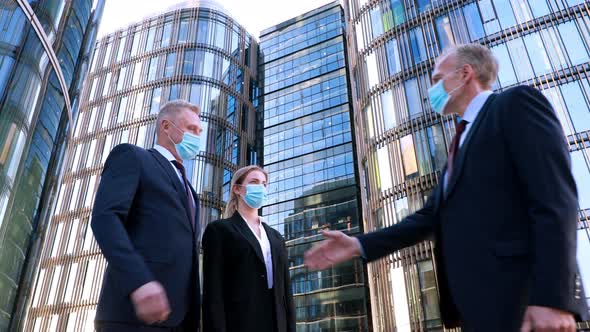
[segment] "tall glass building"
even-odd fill
[[[22,313],[22,305],[30,285],[30,273],[27,267],[35,259],[34,254],[39,244],[39,239],[54,205],[57,185],[63,163],[66,143],[72,135],[71,126],[78,109],[77,96],[87,70],[88,53],[94,43],[96,24],[102,13],[103,0],[34,1],[5,0],[0,2],[0,331],[15,330]]]
[[[362,210],[367,232],[397,223],[404,217],[420,208],[439,180],[454,129],[454,119],[441,117],[433,113],[428,103],[427,94],[435,58],[447,47],[454,44],[476,42],[490,47],[500,62],[500,73],[493,89],[500,91],[519,84],[528,84],[541,89],[555,107],[570,145],[573,168],[579,191],[578,258],[586,289],[590,288],[590,130],[590,85],[588,74],[590,70],[590,9],[587,2],[579,0],[405,0],[344,0],[353,88],[357,145],[362,187]],[[432,250],[433,243],[427,242],[398,252],[368,267],[374,331],[442,331]]]
[[[217,4],[209,1],[187,1],[119,31],[101,38],[96,44],[90,72],[86,81],[71,145],[67,154],[56,207],[51,217],[25,324],[24,331],[92,331],[94,316],[106,263],[92,235],[90,226],[91,209],[103,165],[112,148],[121,143],[129,143],[150,149],[155,143],[155,122],[160,106],[168,100],[185,99],[201,107],[203,130],[201,135],[202,149],[195,160],[186,161],[187,175],[199,194],[201,230],[208,222],[220,218],[221,210],[229,195],[229,185],[232,174],[238,167],[251,163],[257,158],[254,147],[258,90],[256,80],[258,47],[256,41]]]
[[[361,261],[356,260],[319,272],[308,271],[303,265],[303,254],[315,242],[321,240],[320,229],[341,230],[349,234],[361,233],[359,187],[357,179],[354,134],[352,127],[352,109],[346,63],[346,43],[343,12],[338,2],[334,2],[265,30],[261,33],[260,72],[264,81],[258,117],[263,163],[270,176],[268,205],[263,208],[263,214],[269,224],[278,230],[286,239],[295,304],[298,331],[368,331],[367,290],[365,280],[365,270]]]

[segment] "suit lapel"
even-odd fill
[[[194,222],[195,228],[195,233],[197,237],[197,239],[200,235],[200,230],[199,217],[200,209],[198,197],[196,192],[190,183],[189,182],[189,186],[194,199],[195,209],[195,218]]]
[[[187,221],[191,222],[190,221],[191,217],[190,215],[190,211],[186,197],[186,193],[184,189],[184,185],[180,181],[176,172],[173,167],[168,160],[161,155],[158,151],[154,149],[149,150],[168,176],[176,190],[185,209],[187,216]],[[189,223],[188,226],[192,229],[192,225]]]
[[[262,223],[263,225],[271,246],[271,250],[273,267],[273,284],[275,285],[281,281],[277,280],[280,272],[277,269],[281,255],[280,249],[282,248],[283,244],[281,240],[275,234],[273,230],[270,226],[265,223]],[[278,287],[273,287],[276,289]]]
[[[231,219],[234,226],[242,235],[249,243],[251,245],[262,264],[265,264],[264,257],[259,243],[257,239],[250,228],[240,214],[236,211]]]
[[[474,122],[471,126],[463,143],[459,149],[456,159],[454,163],[452,175],[451,179],[449,179],[448,186],[444,191],[444,197],[446,200],[454,188],[461,174],[468,150],[471,145],[472,138],[476,133],[481,124],[486,116],[488,109],[496,95],[492,93],[486,101]]]

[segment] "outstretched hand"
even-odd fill
[[[338,231],[322,231],[322,233],[326,238],[325,240],[316,245],[305,253],[304,262],[307,267],[313,270],[318,270],[325,269],[333,265],[344,262],[362,254],[360,242],[356,238],[348,236],[342,232]]]

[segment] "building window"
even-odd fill
[[[396,26],[402,24],[406,21],[405,10],[403,3],[403,0],[391,0],[391,7],[393,12],[394,20]]]
[[[395,115],[394,102],[392,92],[392,90],[387,89],[381,96],[381,101],[382,113],[383,117],[384,129],[387,130],[394,128],[396,125],[396,119]]]
[[[572,171],[577,185],[578,193],[579,206],[581,210],[584,210],[590,208],[590,165],[588,161],[588,152],[585,150],[579,150],[571,153],[572,165]]]
[[[170,45],[172,33],[172,22],[170,21],[165,24],[163,28],[163,32],[161,44],[161,47],[166,47]]]
[[[369,84],[368,89],[370,89],[379,83],[378,69],[376,59],[376,54],[373,52],[367,56],[366,61],[368,76],[368,82]]]
[[[485,30],[487,35],[490,35],[500,31],[500,25],[496,15],[496,13],[493,7],[491,0],[478,0],[479,7],[484,25]]]
[[[589,59],[587,50],[584,42],[581,37],[577,26],[575,21],[571,21],[557,25],[563,41],[567,44],[566,51],[568,54],[572,65],[578,65],[582,63],[586,63]]]
[[[376,159],[377,164],[376,167],[376,178],[378,181],[378,187],[382,192],[389,189],[393,187],[392,171],[390,161],[390,155],[389,151],[388,146],[384,146],[378,149],[377,148]]]
[[[420,94],[418,90],[418,85],[416,77],[406,81],[404,85],[405,85],[405,89],[410,118],[413,119],[418,117],[423,114],[421,105],[422,105]]]
[[[547,4],[547,0],[528,0],[530,7],[535,18],[538,18],[546,15],[550,13],[550,10]]]
[[[418,169],[416,157],[416,153],[413,140],[412,135],[408,135],[401,138],[400,143],[403,162],[406,179],[407,180],[418,176]]]
[[[181,43],[186,43],[188,40],[188,36],[190,23],[188,19],[184,18],[185,19],[181,19],[179,28],[178,37],[178,43],[183,44]]]
[[[423,35],[422,27],[417,27],[409,31],[410,38],[410,42],[414,61],[414,64],[418,64],[428,59],[428,54],[427,56],[426,48]]]
[[[164,73],[164,77],[168,78],[173,76],[174,74],[175,65],[176,59],[176,52],[175,52],[167,54],[165,69]]]
[[[442,324],[440,320],[441,317],[439,307],[438,292],[436,286],[436,278],[433,264],[431,260],[418,262],[418,267],[419,281],[423,307],[426,325],[428,327],[436,327]]]
[[[375,7],[377,8],[373,8],[370,12],[370,15],[373,39],[377,38],[378,37],[384,33],[380,9],[379,7]]]
[[[474,42],[484,37],[485,37],[485,33],[481,18],[478,9],[477,5],[475,3],[471,3],[463,6],[463,12],[466,23],[469,33],[470,37],[470,41]]]
[[[154,89],[153,90],[150,107],[150,114],[157,114],[159,111],[160,104],[161,98],[161,88],[159,87]]]
[[[450,22],[449,18],[446,16],[436,18],[436,29],[438,37],[441,50],[444,50],[449,47],[454,45],[455,42]]]
[[[511,85],[517,83],[517,81],[513,66],[505,44],[501,44],[492,48],[491,49],[498,61],[499,65],[498,79],[502,87],[510,86]]]
[[[511,3],[511,0],[493,0],[494,6],[500,22],[502,29],[507,29],[512,27],[516,25],[516,22],[514,14]]]
[[[149,30],[148,32],[146,45],[145,50],[147,52],[151,51],[153,49],[155,36],[156,32],[156,27],[154,26],[152,26]]]
[[[563,99],[567,107],[570,118],[571,116],[572,123],[576,132],[581,132],[590,130],[590,112],[586,98],[590,92],[590,88],[588,85],[588,81],[584,79],[581,82],[584,90],[580,90],[580,82],[573,82],[565,84],[561,86],[561,91],[563,95]]]
[[[588,228],[584,228],[577,231],[577,261],[579,265],[579,271],[581,278],[582,284],[585,290],[586,296],[586,300],[590,305],[590,294],[588,294],[588,289],[590,289],[590,231]]]
[[[534,54],[530,58],[536,76],[544,75],[548,73],[552,70],[550,61],[545,49],[545,47],[538,33],[534,31],[534,33],[527,35],[523,37],[524,42],[530,54]]]
[[[398,47],[398,43],[396,39],[390,39],[385,45],[387,62],[388,64],[389,74],[392,75],[399,73],[402,70],[401,65],[399,51]]]
[[[522,38],[517,38],[507,42],[507,46],[511,54],[512,62],[517,69],[518,67],[517,73],[519,81],[526,81],[535,77],[532,67],[529,60],[529,57]]]

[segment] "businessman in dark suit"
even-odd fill
[[[456,127],[456,134],[450,145],[448,162],[439,185],[422,209],[389,228],[353,238],[339,232],[325,232],[327,239],[306,253],[306,266],[322,269],[357,256],[373,261],[408,246],[414,245],[434,235],[436,245],[437,273],[442,317],[446,328],[462,325],[464,331],[575,331],[574,316],[585,319],[588,314],[576,266],[576,234],[578,203],[576,187],[570,168],[570,155],[561,126],[551,105],[538,90],[527,86],[518,86],[499,93],[492,93],[490,89],[497,76],[498,64],[490,50],[478,44],[457,46],[446,53],[437,61],[432,77],[433,84],[429,96],[433,110],[443,114],[457,114],[462,118]]]
[[[200,323],[200,284],[199,280],[197,242],[199,234],[198,221],[199,207],[196,194],[187,179],[182,163],[183,159],[192,159],[198,150],[198,137],[202,131],[198,107],[184,101],[172,101],[162,107],[157,120],[157,143],[154,148],[146,150],[133,145],[123,144],[114,148],[106,162],[96,197],[91,224],[94,235],[108,263],[96,314],[96,327],[98,332],[157,331],[197,331]]]

